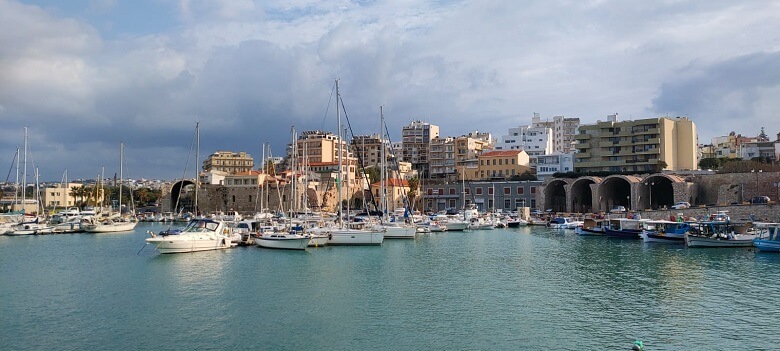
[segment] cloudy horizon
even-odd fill
[[[771,138],[780,131],[780,1],[663,1],[643,3],[602,0],[580,1],[443,0],[421,1],[342,0],[338,1],[163,0],[115,1],[0,0],[0,165],[6,164],[12,182],[15,148],[23,145],[24,126],[29,126],[29,153],[42,181],[59,181],[66,170],[70,179],[96,177],[104,167],[106,175],[119,172],[119,143],[125,144],[125,175],[133,178],[180,179],[189,158],[196,121],[200,122],[200,159],[218,150],[244,151],[258,159],[264,143],[270,143],[273,156],[282,156],[293,126],[298,130],[337,130],[331,96],[334,79],[339,79],[341,93],[355,134],[371,134],[379,132],[379,108],[382,104],[392,141],[399,141],[401,127],[416,119],[439,125],[442,136],[456,136],[477,130],[499,138],[511,128],[529,124],[535,112],[544,119],[562,115],[589,124],[616,112],[623,120],[686,115],[697,124],[700,144],[731,131],[755,137],[764,126]]]

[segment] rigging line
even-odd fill
[[[180,186],[177,196],[175,204],[173,208],[175,213],[179,206],[181,198],[181,193],[183,186],[183,182],[186,176],[187,169],[189,168],[190,156],[191,158],[197,139],[197,127],[196,131],[193,135],[193,137],[189,151],[188,157],[187,157],[182,177],[181,178],[182,182],[182,186]],[[195,186],[198,187],[198,176],[196,173],[196,182]],[[197,213],[197,208],[196,211]]]
[[[19,155],[19,149],[21,149],[17,146],[16,152],[13,160],[10,166],[8,174],[6,178],[5,183],[8,183],[9,181],[11,172],[14,170],[14,166],[16,163],[18,159]]]
[[[335,81],[332,87],[331,94],[330,94],[327,106],[326,105],[326,110],[322,120],[321,128],[319,129],[325,130],[325,122],[326,124],[327,117],[335,91],[335,85],[336,87]]]
[[[337,107],[339,106],[339,102],[342,108],[347,124],[347,126],[353,139],[355,136],[344,104],[342,99],[339,96],[339,101],[337,101]],[[379,208],[373,195],[373,192],[369,190],[369,198],[373,206],[375,211],[379,212]],[[365,166],[361,157],[360,153],[356,153],[360,169],[365,170]],[[370,185],[370,180],[365,172],[361,172],[364,174],[362,176],[366,182],[366,183]]]

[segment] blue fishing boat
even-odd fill
[[[759,230],[759,234],[754,238],[753,243],[754,247],[759,251],[770,252],[780,252],[780,223],[768,223],[766,227]]]
[[[632,239],[641,239],[640,233],[641,235],[645,223],[649,221],[648,219],[631,219],[621,218],[619,219],[611,219],[610,222],[609,227],[605,228],[606,236],[611,238]]]
[[[691,231],[691,225],[686,222],[677,222],[662,220],[655,221],[648,221],[646,225],[646,229],[642,231],[641,236],[644,242],[651,242],[670,243],[685,244],[685,234]]]

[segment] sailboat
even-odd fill
[[[381,221],[377,228],[384,231],[384,237],[388,239],[415,239],[417,230],[416,226],[410,223],[398,222],[390,222],[388,214],[389,208],[389,201],[387,197],[387,193],[388,181],[392,180],[388,175],[387,155],[386,152],[387,146],[384,142],[385,138],[381,138],[380,161],[380,201],[382,214]],[[380,106],[380,135],[386,135],[385,121],[383,111],[383,106]],[[405,207],[404,213],[407,218],[410,211]]]
[[[37,166],[35,174],[36,184],[35,190],[36,200],[26,200],[27,159],[28,151],[28,128],[24,127],[24,150],[23,163],[21,205],[22,214],[20,223],[6,230],[6,234],[13,236],[40,234],[49,234],[53,232],[53,228],[47,224],[42,222],[40,202],[38,198],[39,194],[38,185],[38,175]],[[34,216],[29,216],[26,212],[26,206],[30,201],[34,201],[36,208]],[[17,165],[17,173],[18,171],[18,163]]]
[[[146,231],[151,237],[145,239],[146,243],[154,245],[157,251],[164,254],[169,253],[181,253],[225,249],[233,247],[233,229],[228,226],[224,221],[217,219],[210,219],[197,216],[182,229],[169,229],[161,232],[158,234],[151,231]],[[197,201],[197,190],[199,187],[199,121],[196,125],[196,150],[195,164],[196,170],[195,203],[195,212],[198,213]]]
[[[286,228],[276,231],[265,231],[261,233],[254,238],[255,243],[261,247],[279,249],[304,250],[308,247],[310,241],[310,237],[294,232],[288,223]],[[295,166],[297,158],[296,141],[296,136],[294,126],[291,132],[293,141],[292,160],[293,166],[291,196],[292,203],[290,213],[295,213],[297,209],[296,207],[297,191],[297,177],[296,179],[297,170]]]
[[[338,80],[335,83],[336,98],[337,124],[338,136],[337,140],[338,144],[338,168],[337,191],[337,205],[339,209],[336,222],[328,226],[321,226],[315,227],[309,230],[311,233],[328,235],[329,238],[328,245],[381,245],[384,239],[384,232],[379,230],[359,229],[348,228],[344,226],[345,221],[344,214],[342,210],[342,193],[345,174],[347,177],[350,171],[344,172],[343,161],[344,152],[343,147],[344,143],[343,140],[340,111],[343,106],[340,96]]]
[[[117,233],[130,232],[134,230],[138,222],[134,214],[134,210],[127,216],[122,216],[122,206],[123,178],[124,150],[124,144],[120,142],[120,171],[119,194],[119,211],[116,215],[101,219],[89,224],[84,225],[84,230],[89,233]]]

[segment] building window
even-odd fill
[[[428,188],[427,191],[427,195],[433,195],[433,190],[432,188]]]
[[[511,195],[511,188],[509,187],[505,187],[503,188],[504,192],[504,195]]]
[[[481,187],[477,187],[479,188],[476,188],[476,195],[482,195],[483,193],[483,189]]]
[[[517,187],[517,195],[523,195],[524,193],[524,188],[522,187]]]
[[[529,189],[531,190],[531,194],[535,194],[536,192],[536,187],[533,186]]]
[[[438,195],[444,195],[444,191],[443,188],[439,188],[438,191]]]
[[[504,209],[508,209],[507,210],[511,209],[511,199],[505,199],[504,202]]]
[[[449,195],[453,195],[457,194],[455,192],[455,188],[450,188],[449,191]]]
[[[236,201],[235,195],[232,195],[232,202],[235,203]]]
[[[494,188],[491,186],[492,187],[488,188],[488,195],[493,195],[494,193]]]

